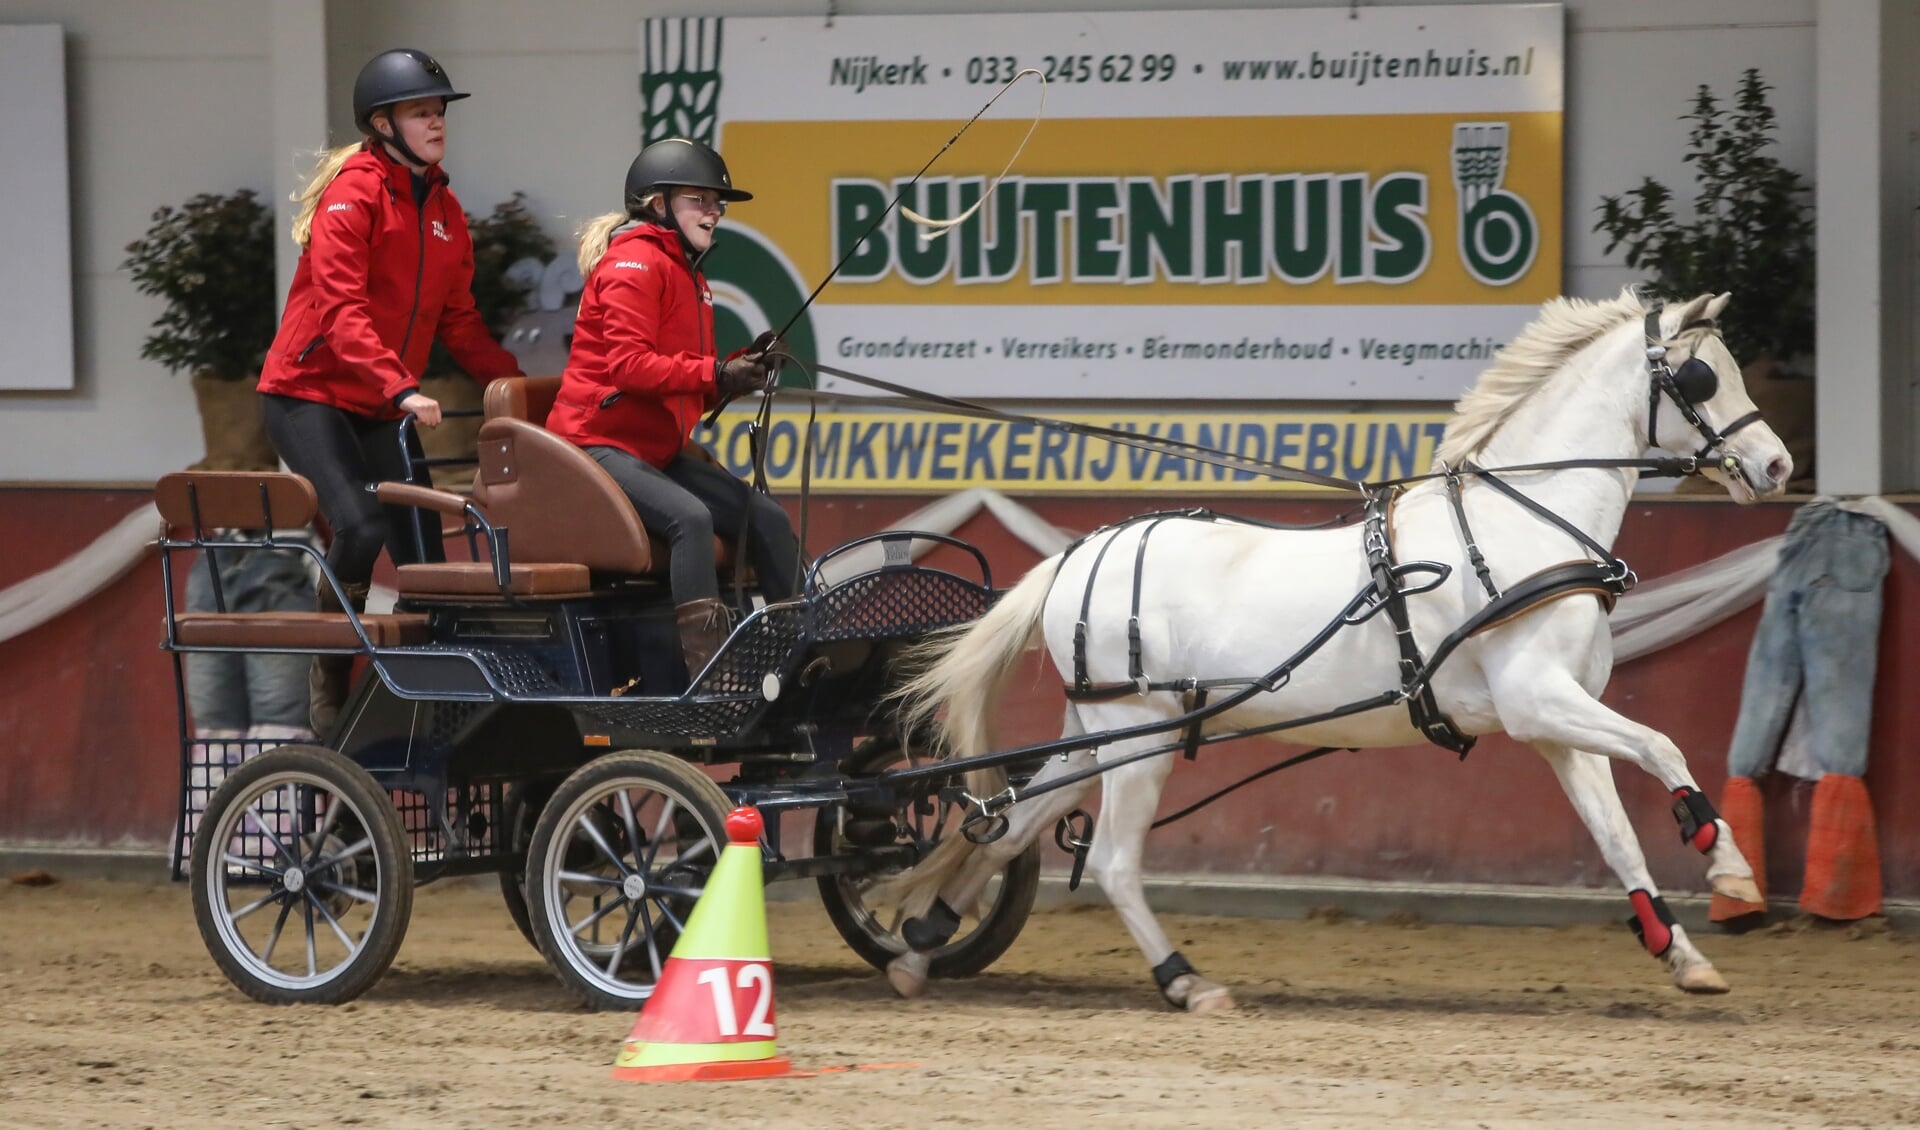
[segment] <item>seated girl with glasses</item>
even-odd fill
[[[799,547],[784,509],[714,462],[689,440],[704,411],[722,400],[763,390],[773,366],[757,352],[723,360],[716,356],[711,290],[699,269],[728,203],[750,200],[752,194],[735,189],[720,154],[700,142],[676,138],[649,144],[632,163],[625,182],[625,209],[592,220],[582,231],[579,265],[585,280],[569,357],[547,428],[580,446],[606,470],[632,502],[643,524],[670,545],[669,579],[688,676],[696,677],[730,633],[727,609],[719,594],[713,535],[735,537],[746,525],[746,552],[768,601],[788,598],[796,589]]]

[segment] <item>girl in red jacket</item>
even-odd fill
[[[417,560],[409,510],[382,507],[366,489],[369,483],[407,477],[397,429],[404,413],[431,428],[440,422],[440,405],[418,389],[434,338],[479,382],[520,373],[519,364],[490,335],[472,298],[473,250],[463,211],[438,164],[445,150],[445,105],[469,95],[455,91],[441,65],[423,52],[397,48],[366,63],[354,85],[354,112],[365,141],[328,152],[302,194],[292,236],[304,249],[258,386],[268,435],[285,465],[312,482],[333,537],[326,559],[356,608],[362,608],[381,546],[399,563]],[[317,656],[309,677],[314,729],[326,738],[346,693],[351,657]],[[440,558],[438,519],[424,523],[428,561]],[[320,585],[321,610],[340,610],[332,586]],[[421,456],[417,436],[409,436],[413,455]]]
[[[735,536],[745,523],[749,556],[767,600],[787,598],[795,590],[799,548],[784,509],[709,459],[688,441],[703,412],[725,397],[749,394],[763,388],[769,368],[756,354],[718,361],[714,341],[712,295],[699,268],[728,204],[751,199],[751,194],[735,189],[720,154],[698,142],[675,138],[650,144],[631,164],[625,186],[626,209],[589,222],[581,237],[580,265],[584,283],[569,359],[547,427],[585,449],[617,482],[648,529],[666,538],[671,548],[669,574],[688,674],[696,677],[729,634],[726,605],[719,599],[713,535]]]

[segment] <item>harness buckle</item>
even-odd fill
[[[1657,343],[1651,343],[1647,346],[1646,354],[1649,359],[1655,361],[1663,361],[1667,354],[1667,349],[1663,344]]]
[[[1003,837],[1009,829],[1010,819],[1004,815],[1004,811],[1019,800],[1015,789],[1009,786],[1000,793],[984,799],[963,791],[961,795],[963,801],[977,810],[964,819],[961,828],[962,833],[968,841],[977,845],[990,844]]]

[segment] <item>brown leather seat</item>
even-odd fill
[[[400,597],[426,599],[456,597],[465,600],[499,599],[501,595],[492,565],[485,561],[402,565],[397,568],[396,591]],[[515,559],[510,566],[510,590],[513,596],[548,600],[589,595],[591,588],[589,570],[585,565],[570,563],[523,563]],[[510,546],[510,556],[518,556],[512,551],[518,547]]]
[[[648,536],[633,508],[612,478],[584,450],[539,426],[517,417],[488,418],[479,432],[479,466],[472,493],[491,523],[509,529],[509,558],[514,561],[577,563],[598,572],[641,575],[654,569]]]
[[[502,417],[520,419],[538,425],[544,426],[559,391],[561,378],[556,376],[497,378],[487,385],[483,398],[484,417],[489,420]]]
[[[280,472],[202,471],[169,473],[157,480],[153,498],[170,534],[192,535],[197,531],[203,535],[222,528],[254,529],[297,528],[309,524],[318,510],[317,497],[311,483],[300,475]]]
[[[216,529],[257,530],[300,527],[310,523],[318,509],[315,490],[303,476],[279,472],[200,472],[169,473],[155,484],[155,503],[165,523],[167,537],[185,540],[211,537]],[[314,612],[195,612],[175,615],[175,642],[184,647],[252,647],[297,650],[317,648],[358,648],[363,645],[346,614]],[[364,615],[360,619],[370,641],[379,648],[429,643],[428,619],[423,615]],[[233,549],[230,553],[260,552],[256,549]]]
[[[297,612],[264,612],[256,613],[186,613],[175,618],[175,639],[179,645],[192,647],[265,647],[295,649],[318,648],[360,648],[362,644],[345,613]],[[359,617],[369,639],[378,647],[406,646],[429,643],[428,619],[425,615],[369,614]]]
[[[634,575],[663,573],[667,565],[666,543],[646,530],[618,485],[586,452],[542,427],[559,392],[560,377],[499,378],[488,385],[484,398],[486,420],[479,434],[479,467],[472,498],[483,506],[489,520],[509,529],[509,555],[513,561],[578,561],[596,572]],[[722,536],[715,536],[715,558],[721,573],[732,574],[734,546]]]

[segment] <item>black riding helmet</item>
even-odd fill
[[[396,130],[390,135],[379,133],[372,124],[372,116],[377,110],[417,99],[440,98],[448,102],[469,97],[467,93],[456,91],[443,67],[425,52],[407,48],[398,48],[380,53],[363,66],[354,84],[353,107],[356,124],[362,132],[392,145],[413,164],[426,165],[406,145]]]
[[[631,163],[626,179],[625,197],[628,214],[638,216],[640,201],[653,190],[668,186],[677,186],[715,190],[723,201],[736,202],[752,200],[752,194],[733,187],[727,167],[719,153],[703,143],[683,138],[667,138],[647,146]]]
[[[646,146],[630,165],[625,185],[625,204],[629,216],[648,220],[674,232],[683,251],[696,267],[708,252],[695,252],[684,230],[665,208],[660,216],[644,216],[640,203],[650,192],[667,187],[685,187],[715,190],[723,202],[751,201],[753,194],[733,187],[725,162],[715,150],[701,142],[682,138],[667,138]]]

